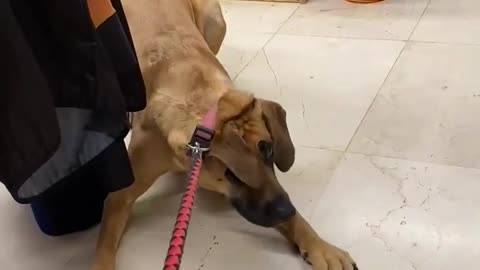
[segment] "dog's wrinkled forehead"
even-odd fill
[[[226,125],[225,128],[232,128],[236,129],[239,134],[251,148],[255,148],[256,144],[259,140],[265,140],[272,141],[272,136],[267,126],[266,120],[263,114],[261,104],[256,98],[252,103],[248,110],[245,110],[238,118],[233,120],[229,124],[231,125]]]
[[[273,102],[254,98],[248,99],[238,94],[226,98],[226,102],[230,107],[223,103],[224,112],[220,111],[221,116],[223,112],[224,121],[216,137],[210,154],[224,163],[237,177],[250,186],[253,187],[260,185],[262,179],[266,179],[274,176],[272,164],[265,161],[265,152],[270,153],[272,162],[283,172],[288,171],[293,164],[294,160],[295,150],[291,141],[286,122],[286,114],[282,107],[278,104]],[[234,101],[244,102],[241,107]],[[222,110],[222,99],[218,107]],[[229,112],[229,118],[225,118],[226,112]]]

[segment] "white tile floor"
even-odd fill
[[[480,263],[480,149],[475,141],[480,135],[480,2],[476,0],[391,0],[371,5],[354,5],[341,0],[311,0],[307,5],[224,1],[223,5],[229,28],[228,37],[219,56],[239,87],[253,91],[258,95],[281,102],[289,113],[288,119],[293,138],[299,148],[295,167],[280,178],[298,207],[325,238],[351,252],[362,270],[442,270],[477,269]],[[292,254],[283,239],[274,232],[250,225],[229,209],[220,198],[212,203],[201,193],[188,242],[183,269],[221,270],[266,269],[292,270],[309,269],[298,257]],[[57,239],[42,236],[35,227],[28,208],[14,204],[3,188],[0,192],[0,270],[87,270],[91,261],[97,230]],[[178,195],[161,196],[157,193],[175,194],[180,188],[156,186],[137,206],[131,228],[124,241],[119,256],[119,270],[149,270],[161,268],[168,238],[178,202]]]

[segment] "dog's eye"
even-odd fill
[[[261,155],[264,160],[268,161],[272,160],[273,156],[273,145],[272,143],[267,141],[262,140],[258,142],[257,146],[259,151]]]

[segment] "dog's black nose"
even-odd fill
[[[288,196],[280,196],[270,202],[267,208],[268,214],[272,217],[281,221],[285,221],[292,217],[296,214],[296,210],[292,203],[291,202]]]

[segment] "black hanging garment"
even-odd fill
[[[127,112],[142,110],[146,104],[145,90],[125,17],[119,0],[112,0],[116,13],[96,29],[91,21],[86,0],[0,0],[0,180],[18,203],[31,203],[40,228],[47,234],[58,235],[85,229],[99,222],[103,207],[103,201],[108,193],[127,187],[133,182],[133,176],[123,139],[129,131]]]

